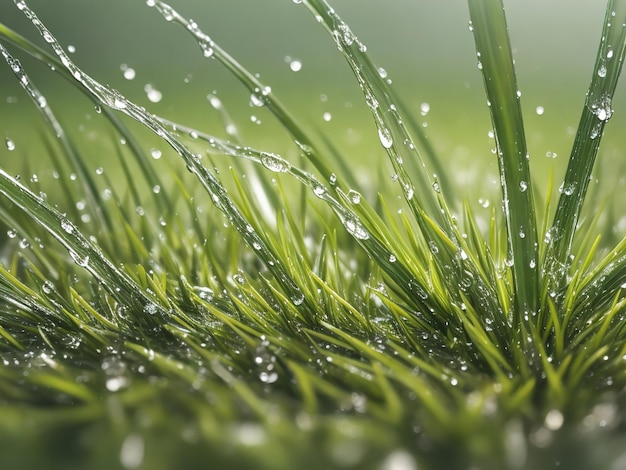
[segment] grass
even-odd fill
[[[515,70],[502,3],[489,0],[467,1],[494,134],[502,188],[502,209],[494,206],[485,225],[455,190],[442,158],[429,145],[420,122],[411,115],[347,24],[322,0],[297,1],[315,17],[348,62],[372,116],[394,177],[381,177],[376,167],[364,186],[352,175],[350,158],[335,149],[332,139],[300,124],[275,93],[203,32],[200,26],[158,0],[148,0],[152,13],[184,28],[200,47],[199,57],[218,62],[249,90],[251,106],[266,108],[291,137],[298,156],[291,159],[247,146],[218,98],[211,101],[223,120],[223,129],[199,130],[155,115],[82,71],[25,2],[15,2],[42,37],[45,49],[0,23],[0,52],[38,111],[48,131],[38,135],[47,150],[51,178],[31,156],[26,156],[21,179],[0,168],[0,221],[5,225],[0,268],[0,463],[24,468],[46,462],[60,468],[155,468],[220,466],[238,468],[517,468],[622,468],[626,335],[626,239],[609,245],[613,209],[583,205],[622,66],[626,45],[626,1],[609,0],[597,57],[568,166],[557,201],[533,187]],[[49,65],[93,101],[114,136],[107,150],[117,162],[117,178],[93,163],[103,149],[79,148],[16,57],[29,55]],[[134,121],[168,144],[190,172],[183,175],[173,158],[167,172],[150,155],[151,138]]]

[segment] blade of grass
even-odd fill
[[[490,112],[496,140],[503,193],[503,205],[507,226],[509,257],[513,264],[512,268],[515,290],[515,304],[513,324],[518,326],[524,317],[526,322],[532,315],[536,315],[538,310],[538,250],[536,221],[524,127],[516,78],[503,5],[500,0],[468,0],[469,9],[479,62],[490,107]]]
[[[604,129],[613,112],[611,105],[624,60],[626,49],[626,0],[610,0],[607,6],[602,35],[591,80],[564,180],[561,194],[551,228],[546,234],[549,244],[543,270],[551,279],[556,289],[564,283],[570,261],[571,247]]]

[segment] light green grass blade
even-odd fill
[[[500,172],[502,181],[503,205],[507,226],[509,257],[512,267],[514,278],[516,309],[513,310],[513,322],[516,326],[524,317],[528,318],[538,312],[539,289],[538,284],[538,249],[536,220],[525,136],[519,95],[503,5],[500,0],[469,0],[468,3],[479,63],[483,77],[496,139]]]

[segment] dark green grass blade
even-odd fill
[[[565,278],[574,236],[604,129],[613,112],[611,104],[622,68],[626,47],[626,0],[609,0],[607,7],[602,36],[591,80],[564,180],[561,193],[551,229],[545,234],[549,244],[544,266],[544,271],[551,279],[556,290]]]
[[[488,99],[490,103],[490,111],[496,139],[503,194],[503,208],[506,216],[509,251],[508,255],[513,264],[516,307],[513,311],[513,323],[518,324],[520,317],[536,314],[538,309],[538,250],[536,220],[522,115],[506,21],[502,2],[498,0],[469,0],[468,2],[478,57]]]

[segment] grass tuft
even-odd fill
[[[216,466],[266,468],[548,468],[556,461],[569,468],[618,466],[622,460],[626,343],[626,238],[612,245],[611,217],[584,202],[605,126],[613,114],[612,104],[626,49],[626,1],[609,0],[596,61],[558,202],[536,197],[511,46],[502,1],[468,0],[469,14],[494,133],[502,191],[502,208],[493,207],[486,222],[455,189],[445,163],[350,27],[325,0],[297,0],[315,18],[348,63],[372,118],[386,162],[372,161],[373,172],[364,183],[353,174],[351,156],[341,154],[330,137],[301,124],[274,92],[194,23],[162,1],[148,0],[147,5],[167,22],[183,27],[200,47],[200,59],[216,61],[246,88],[253,106],[267,109],[290,138],[291,154],[250,147],[219,97],[208,97],[224,128],[204,130],[154,114],[83,71],[31,8],[22,0],[15,2],[48,50],[0,23],[0,54],[39,112],[47,158],[42,163],[25,154],[24,174],[35,173],[29,180],[0,167],[0,221],[7,235],[0,243],[0,463],[23,466],[52,462],[55,467],[151,468],[194,467],[210,458]],[[48,65],[94,104],[111,139],[87,149],[65,128],[18,58],[24,55]],[[149,155],[154,138],[172,148],[174,158],[164,173]],[[94,166],[94,157],[106,152],[107,170]],[[39,166],[54,172],[54,178],[38,178]],[[382,168],[392,168],[394,181],[379,176]],[[603,455],[585,452],[598,445]]]

